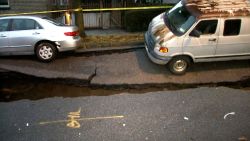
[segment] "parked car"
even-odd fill
[[[167,65],[170,71],[174,74],[184,74],[187,70],[191,63],[217,61],[223,61],[243,59],[250,59],[250,8],[249,10],[248,0],[243,0],[246,2],[239,2],[238,0],[218,1],[204,1],[200,0],[196,1],[186,0],[182,0],[167,12],[161,14],[154,18],[149,25],[148,30],[145,35],[145,39],[146,49],[149,57],[154,63],[162,65]]]
[[[79,35],[78,27],[74,26],[67,26],[61,23],[58,23],[46,17],[26,16],[12,16],[8,17],[0,17],[0,55],[36,55],[39,60],[47,62],[51,61],[56,58],[58,52],[74,50],[79,46],[81,39]]]

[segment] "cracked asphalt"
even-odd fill
[[[189,85],[198,84],[205,84],[228,83],[242,81],[248,81],[250,78],[250,64],[249,60],[239,61],[217,62],[194,64],[190,70],[184,76],[175,76],[170,73],[165,66],[156,65],[149,60],[144,49],[138,49],[134,50],[104,54],[87,53],[81,54],[81,53],[61,55],[54,62],[48,63],[42,63],[36,60],[36,58],[27,56],[1,57],[0,62],[0,68],[11,71],[17,72],[28,75],[51,79],[55,79],[76,80],[80,82],[85,82],[92,85],[102,86],[125,85],[166,84],[185,84]]]
[[[12,74],[7,72],[1,71],[0,99],[0,141],[25,141],[29,140],[34,141],[111,141],[160,141],[164,140],[189,141],[248,141],[250,138],[250,104],[250,93],[249,89],[237,89],[222,87],[218,84],[229,84],[249,87],[250,65],[249,60],[239,61],[204,63],[195,64],[188,73],[182,76],[177,76],[170,74],[166,67],[153,64],[148,58],[144,49],[138,49],[119,52],[97,53],[90,53],[64,54],[59,56],[54,62],[48,63],[42,63],[37,61],[35,57],[29,56],[0,57],[0,68],[11,71],[18,72],[17,76],[10,77],[4,74]],[[73,82],[78,84],[82,82],[88,87],[80,87],[73,85],[67,85]],[[178,85],[178,90],[169,90],[167,87],[173,85]],[[138,86],[145,86],[135,89],[125,88],[129,85]],[[199,86],[198,88],[190,87],[180,90],[186,85]],[[97,86],[111,86],[111,89],[107,89]],[[207,84],[216,84],[214,87],[207,87]],[[58,80],[65,83],[53,83]],[[151,87],[159,85],[163,87]],[[21,76],[19,73],[26,74]]]
[[[115,95],[105,96],[69,97],[67,98],[59,96],[37,100],[27,100],[27,99],[10,102],[0,102],[0,109],[1,113],[0,124],[0,141],[7,141],[84,141],[161,141],[165,140],[176,141],[248,141],[250,138],[250,98],[249,91],[237,90],[223,87],[211,88],[204,87],[202,88],[190,89],[174,91],[165,91],[151,92],[142,94],[118,93]],[[76,92],[72,87],[68,89],[61,87],[60,90],[49,90],[50,94],[53,95],[60,91],[63,95],[68,93],[72,95]],[[73,121],[69,118],[71,114],[78,115]],[[36,95],[37,91],[35,91],[29,95]],[[83,94],[89,91],[78,91]],[[68,125],[73,122],[72,126]],[[46,90],[50,87],[46,87]]]

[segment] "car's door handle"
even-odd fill
[[[211,41],[215,42],[216,40],[216,38],[213,38],[208,40]]]
[[[4,35],[0,35],[0,37],[5,38],[3,37],[8,37]]]
[[[37,32],[35,32],[31,35],[39,35],[41,33]]]

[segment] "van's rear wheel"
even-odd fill
[[[180,57],[176,57],[171,60],[168,64],[168,67],[170,71],[174,74],[178,75],[182,75],[185,74],[188,69],[190,65],[190,59],[188,57],[182,56],[178,56]]]
[[[43,42],[41,43],[37,46],[36,51],[35,51],[38,58],[40,60],[44,62],[49,62],[55,59],[56,55],[57,55],[57,51],[56,47],[52,44],[47,42]]]

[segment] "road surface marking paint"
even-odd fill
[[[121,119],[125,117],[122,115],[118,115],[120,116],[112,116],[100,117],[96,117],[90,118],[92,117],[88,118],[82,118],[76,119],[78,122],[81,121],[96,120],[112,119]],[[71,121],[69,120],[57,120],[55,121],[49,121],[43,122],[39,122],[39,125],[46,125],[51,124],[62,123],[66,123]]]
[[[80,128],[81,126],[79,122],[76,120],[80,118],[81,108],[78,108],[80,109],[76,112],[70,112],[68,116],[69,120],[69,123],[67,123],[67,127],[74,128]]]

